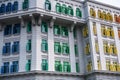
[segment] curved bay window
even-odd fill
[[[80,9],[78,8],[76,8],[76,17],[82,17],[82,13]]]
[[[46,0],[45,3],[45,9],[47,10],[51,10],[51,4],[49,0]]]
[[[62,10],[60,11],[64,14],[67,14],[67,7],[64,3],[62,6]]]
[[[61,12],[61,7],[60,3],[57,3],[56,6],[56,12],[59,13]]]
[[[90,8],[90,16],[91,16],[95,18],[96,17],[96,13],[94,9],[92,8]]]
[[[73,8],[70,6],[68,6],[68,15],[74,16],[72,15],[74,15]]]
[[[18,11],[18,3],[19,2],[15,1],[12,7],[12,10],[13,12]]]
[[[5,12],[6,7],[5,4],[2,4],[1,7],[1,13],[4,14]]]
[[[12,8],[12,4],[10,3],[8,3],[6,7],[6,12],[9,13],[11,12]]]

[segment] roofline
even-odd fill
[[[85,0],[84,3],[89,2],[90,2],[104,6],[108,7],[113,9],[120,10],[120,7],[118,7],[111,5],[101,2],[94,0]]]

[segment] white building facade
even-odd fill
[[[0,0],[0,80],[69,80],[120,80],[120,53],[119,48],[120,50],[120,40],[119,42],[120,34],[120,27],[119,22],[120,24],[119,8],[101,3],[91,0],[82,1],[76,0],[36,0]]]

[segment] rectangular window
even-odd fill
[[[20,34],[20,24],[15,24],[13,28],[13,34]]]
[[[42,59],[42,69],[43,71],[47,71],[48,69],[48,60],[46,59]]]
[[[31,40],[28,40],[26,47],[26,51],[28,52],[32,52],[31,51],[32,44],[31,46]]]
[[[54,52],[57,53],[61,53],[61,47],[60,42],[55,42],[54,45]]]
[[[12,48],[12,53],[19,53],[19,41],[17,41],[13,43]]]
[[[12,31],[12,25],[7,25],[4,29],[4,35],[6,36],[7,35],[11,35]]]
[[[18,61],[13,61],[11,66],[11,70],[9,71],[14,72],[18,72],[18,66],[19,68],[18,63]]]
[[[5,43],[5,46],[3,46],[3,55],[9,55],[10,53],[11,43]]]
[[[63,62],[63,71],[66,72],[71,72],[71,67],[69,63],[70,62]]]
[[[63,43],[62,48],[62,53],[65,54],[69,54],[69,47],[67,43]]]
[[[62,27],[62,36],[67,37],[68,35],[68,28],[66,27]]]
[[[48,45],[47,40],[43,39],[42,38],[41,49],[43,52],[47,52],[48,50]]]
[[[63,72],[62,71],[62,65],[60,61],[55,61],[55,71]]]
[[[26,71],[30,71],[31,69],[31,60],[28,60],[27,64],[26,62]]]
[[[32,30],[32,25],[31,21],[27,23],[27,33],[30,33]]]
[[[4,62],[2,67],[1,68],[1,72],[2,74],[9,73],[9,62]]]
[[[60,35],[60,29],[59,25],[54,25],[54,35]]]
[[[43,33],[47,33],[48,31],[48,26],[46,22],[42,22],[41,27],[41,32]]]

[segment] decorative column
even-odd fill
[[[74,44],[74,40],[73,31],[75,24],[76,23],[73,23],[70,28],[69,33],[69,41],[70,53],[70,58],[71,68],[71,72],[76,72],[76,61],[75,57]]]
[[[97,70],[98,69],[97,64],[97,58],[95,48],[95,41],[93,33],[93,23],[89,20],[87,24],[88,26],[89,37],[90,47],[90,51],[91,55],[90,53],[91,57],[92,65],[92,70]]]
[[[3,27],[4,27],[0,22],[0,68],[2,65],[2,54],[3,44],[4,46],[3,41],[3,35],[4,37],[3,32],[4,34]],[[1,72],[1,68],[0,70]]]
[[[83,45],[85,45],[81,42],[83,42],[82,33],[82,28],[81,27],[83,26],[78,26],[77,29],[77,43],[79,56],[79,63],[80,73],[84,73],[86,68],[85,66],[85,62],[84,49]]]
[[[24,21],[23,17],[19,17],[21,20],[21,27],[20,40],[20,47],[19,60],[19,72],[24,72],[25,71],[26,63],[26,51],[27,37],[26,26],[25,19]]]
[[[106,70],[106,62],[104,52],[103,43],[101,33],[101,25],[98,21],[96,24],[97,35],[98,37],[98,42],[99,50],[100,58],[100,62],[102,70]]]
[[[113,26],[114,34],[115,38],[114,36],[115,40],[115,44],[117,49],[118,57],[118,62],[120,65],[120,53],[119,48],[120,50],[120,44],[119,46],[120,42],[118,35],[118,30],[117,26]]]
[[[41,16],[39,17],[38,22],[39,22],[37,26],[37,22],[36,24],[37,21],[33,15],[31,15],[32,23],[32,53],[31,66],[31,70],[41,70],[41,51],[40,53],[41,49],[41,44],[40,46],[41,42],[41,35],[40,37],[41,31],[41,26],[40,28],[41,22]],[[39,26],[38,27],[38,25],[39,25]]]
[[[50,22],[50,24],[48,28],[48,70],[51,71],[55,71],[54,66],[55,62],[54,57],[54,35],[53,31],[54,27],[54,22],[56,18],[54,17],[53,17]]]

